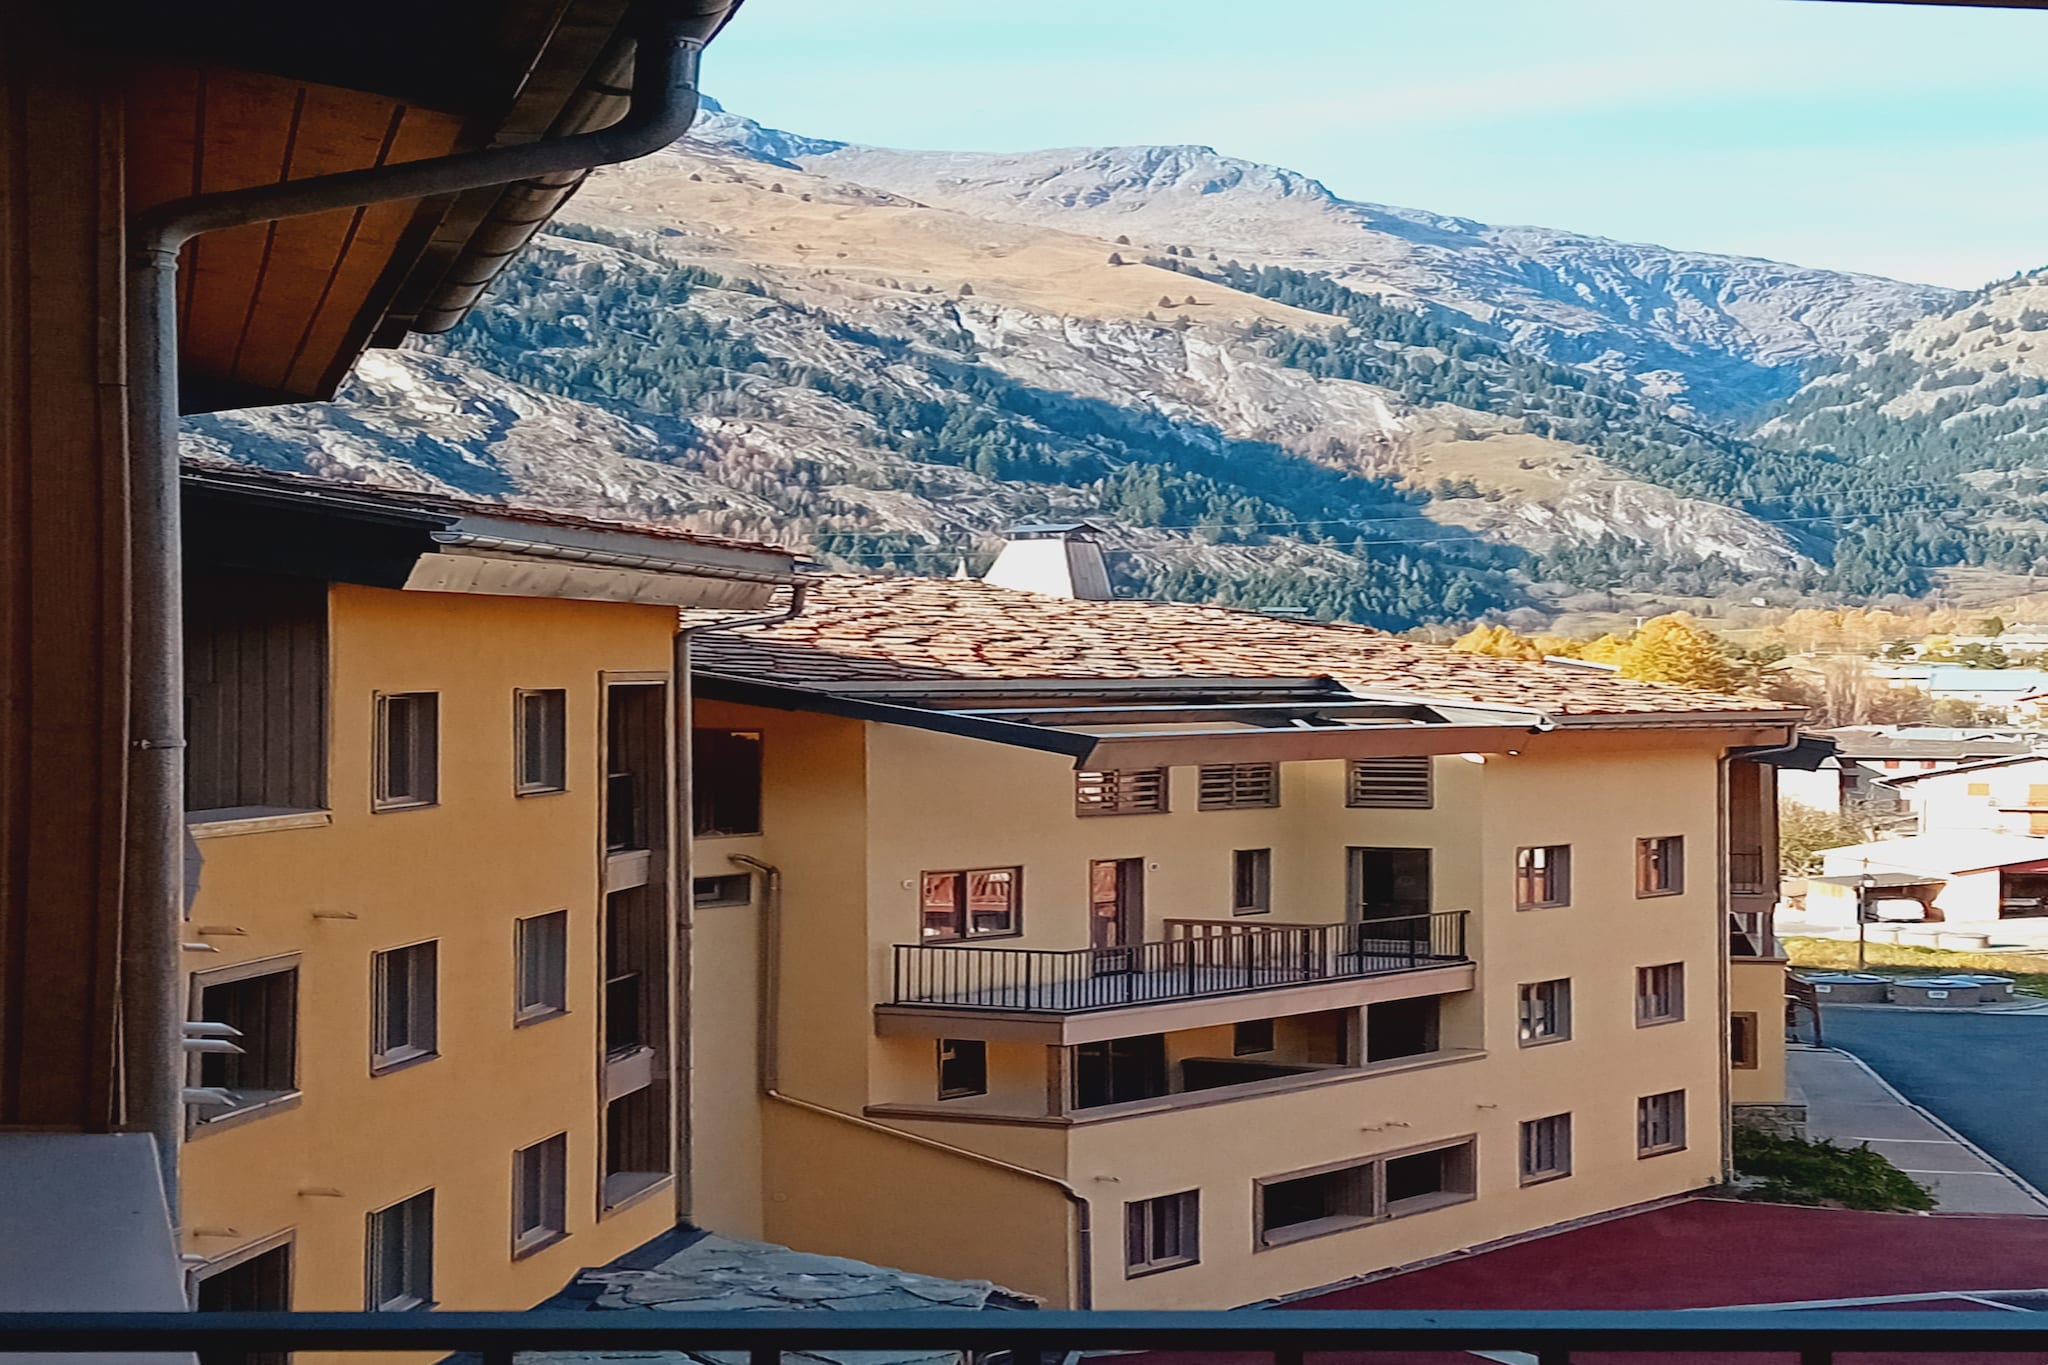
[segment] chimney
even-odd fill
[[[1006,543],[983,581],[1008,588],[1073,599],[1108,600],[1112,598],[1103,551],[1097,539],[1102,529],[1086,522],[1021,524],[1006,531]]]

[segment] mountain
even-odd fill
[[[1742,412],[1794,390],[1815,364],[1844,356],[1873,331],[1890,332],[1957,299],[1957,291],[1750,258],[1687,252],[1537,227],[1495,226],[1443,214],[1342,199],[1308,176],[1193,146],[1100,147],[997,154],[909,151],[794,137],[720,110],[693,134],[720,148],[986,218],[1124,238],[1157,256],[1169,245],[1326,274],[1374,294],[1442,306],[1491,336],[1561,363],[1582,366],[1715,416]]]
[[[1121,244],[1082,212],[1058,226],[953,206],[839,172],[866,151],[775,131],[714,109],[689,142],[597,175],[460,329],[444,338],[368,358],[334,404],[209,415],[186,423],[191,454],[673,523],[803,546],[831,565],[928,573],[985,565],[1007,523],[1080,515],[1109,523],[1124,592],[1307,610],[1392,627],[1522,609],[1547,615],[1592,593],[1750,595],[1759,583],[1853,595],[1925,583],[1872,549],[1830,489],[1865,475],[1772,429],[1754,440],[1644,392],[1647,364],[1575,366],[1530,342],[1540,269],[1517,256],[1525,290],[1502,303],[1372,286],[1356,261],[1307,269],[1175,240]],[[1772,266],[1797,278],[1807,337],[1815,367],[1840,363],[1811,339],[1846,330],[1851,313],[1920,315],[1914,287]],[[1335,200],[1302,176],[1234,162],[1211,198]],[[1792,362],[1760,348],[1700,360],[1701,384],[1721,365],[1774,375]],[[1515,230],[1474,228],[1503,262]],[[1926,563],[1958,562],[1947,543],[1925,550]]]

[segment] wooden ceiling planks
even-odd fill
[[[325,398],[375,321],[366,306],[414,215],[416,204],[398,203],[214,232],[187,244],[180,270],[182,368],[188,380],[203,379],[215,392]],[[459,116],[409,106],[384,96],[219,69],[156,67],[138,70],[127,105],[137,155],[130,159],[130,206],[142,209],[183,195],[266,184],[442,154],[456,147],[463,127]]]

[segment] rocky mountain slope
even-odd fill
[[[212,415],[187,424],[193,454],[629,516],[796,544],[833,565],[930,573],[986,563],[1007,523],[1046,516],[1086,516],[1112,525],[1115,570],[1125,591],[1296,609],[1392,626],[1552,604],[1584,589],[1713,594],[1769,582],[1853,594],[1887,590],[1902,571],[1831,514],[1860,471],[1773,428],[1758,443],[1645,395],[1653,353],[1590,368],[1539,353],[1542,328],[1593,327],[1606,345],[1677,346],[1601,313],[1590,290],[1563,313],[1533,255],[1508,253],[1515,230],[1471,228],[1516,286],[1499,306],[1457,293],[1478,269],[1456,252],[1434,265],[1442,297],[1365,279],[1363,264],[1294,254],[1315,271],[1258,262],[1257,253],[1198,250],[1184,224],[1168,240],[1120,242],[1082,209],[1051,226],[1022,215],[943,206],[838,170],[867,153],[716,115],[686,144],[596,176],[461,329],[429,345],[368,358],[335,404]],[[1927,301],[1911,287],[1798,271],[1801,303],[1757,304],[1752,318],[1799,316],[1799,325],[1709,323],[1677,303],[1649,310],[1659,334],[1715,333],[1686,382],[1707,382],[1724,362],[1771,379],[1799,358],[1825,365],[1854,318],[1917,314]],[[1328,195],[1290,173],[1236,163],[1216,202],[1249,184],[1259,202]],[[1765,297],[1765,283],[1737,284],[1724,261],[1711,289]],[[1408,247],[1389,248],[1387,271],[1422,280]],[[1176,172],[1162,193],[1181,198],[1190,179]]]
[[[1721,416],[1788,394],[1815,363],[1843,356],[1874,331],[1888,332],[1955,300],[1955,291],[1757,259],[1688,252],[1537,227],[1497,226],[1425,211],[1344,200],[1308,176],[1193,146],[1103,147],[992,154],[908,151],[797,137],[715,109],[694,134],[708,145],[983,217],[1122,238],[1159,255],[1167,245],[1324,273],[1368,291],[1446,307],[1490,335],[1557,361],[1582,366]]]

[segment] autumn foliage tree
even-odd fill
[[[1684,613],[1675,613],[1651,619],[1623,647],[1614,661],[1624,677],[1718,691],[1728,691],[1736,685],[1736,674],[1721,639]]]

